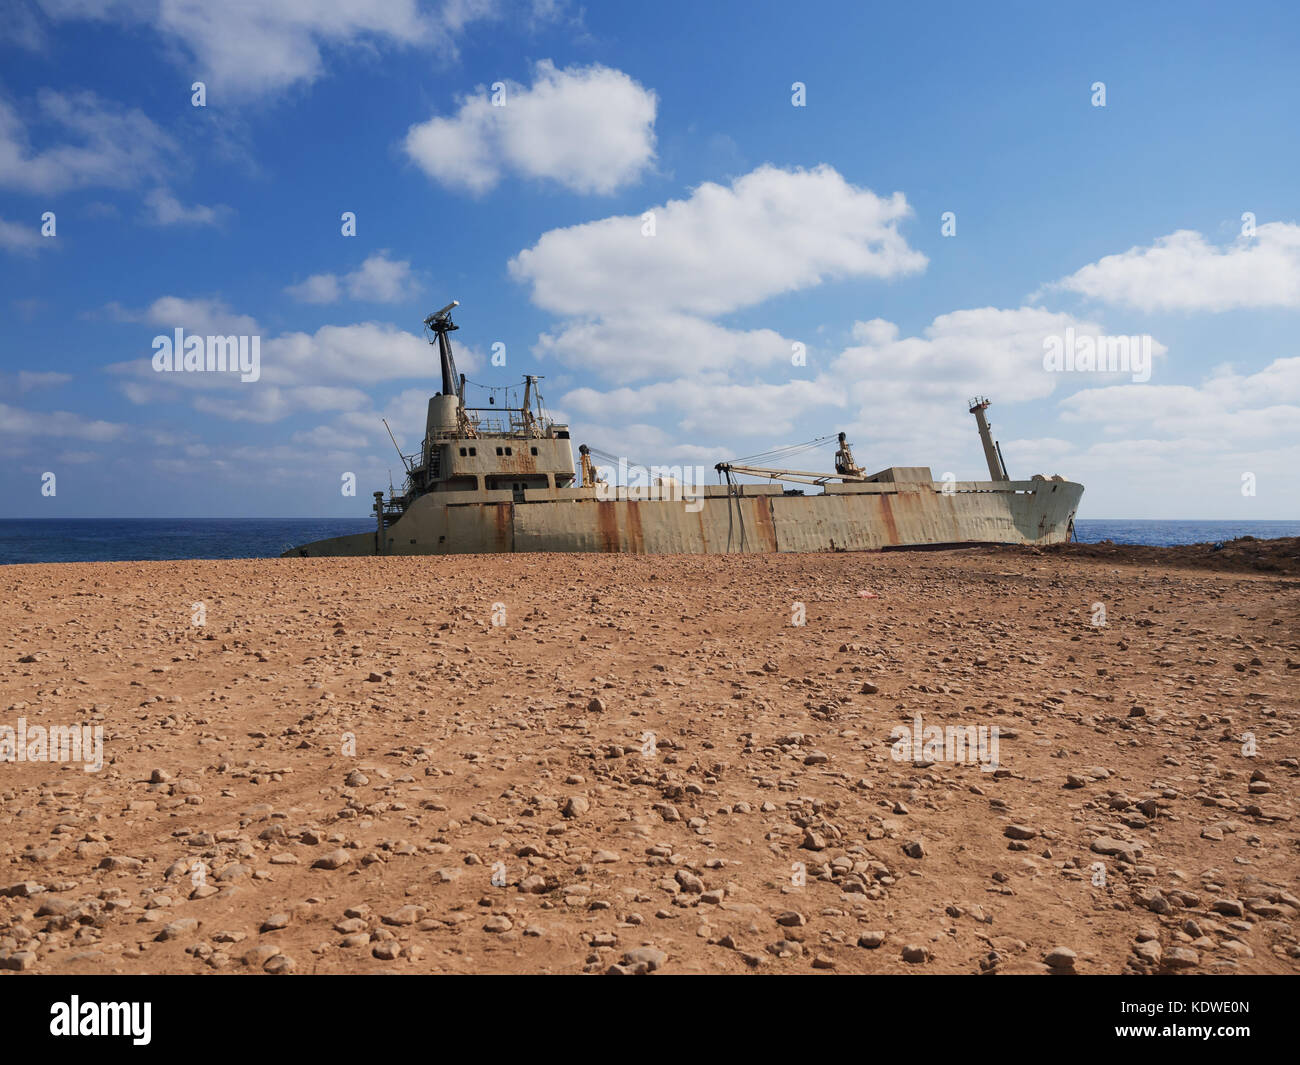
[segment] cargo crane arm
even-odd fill
[[[817,485],[824,485],[830,481],[858,482],[867,480],[864,476],[835,473],[821,473],[750,466],[732,463],[719,463],[714,468],[722,474],[740,474],[768,479],[774,481],[787,481]]]

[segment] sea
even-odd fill
[[[66,562],[257,558],[277,556],[292,546],[329,537],[373,530],[373,519],[49,519],[0,519],[0,564]],[[1082,543],[1109,540],[1121,544],[1167,546],[1206,542],[1221,542],[1247,535],[1262,539],[1300,535],[1300,521],[1186,521],[1077,519],[1076,536]]]

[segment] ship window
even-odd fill
[[[477,453],[476,448],[472,447],[469,450],[470,456],[476,456]]]
[[[496,450],[496,454],[499,456],[503,455],[503,448],[501,447],[497,447]]]
[[[506,455],[511,455],[513,454],[512,449],[511,447],[506,447],[505,451]]]
[[[467,449],[463,447],[459,449],[460,456],[464,457],[467,456]]]
[[[533,456],[537,456],[538,452],[536,447],[533,447],[530,449]]]

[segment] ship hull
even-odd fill
[[[429,493],[417,499],[387,530],[321,540],[285,552],[285,557],[535,552],[682,554],[853,551],[984,543],[1047,544],[1069,541],[1083,486],[1075,482],[1038,479],[1020,482],[898,483],[828,485],[824,494],[786,494],[776,485],[709,486],[697,499],[629,499],[627,489],[615,489],[616,498],[600,499],[588,491],[523,493],[522,501],[510,493]]]

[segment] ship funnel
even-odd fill
[[[971,399],[969,409],[976,418],[979,433],[991,479],[995,481],[1010,481],[1001,460],[999,450],[992,440],[990,429],[985,413],[991,402],[985,397],[977,396]]]

